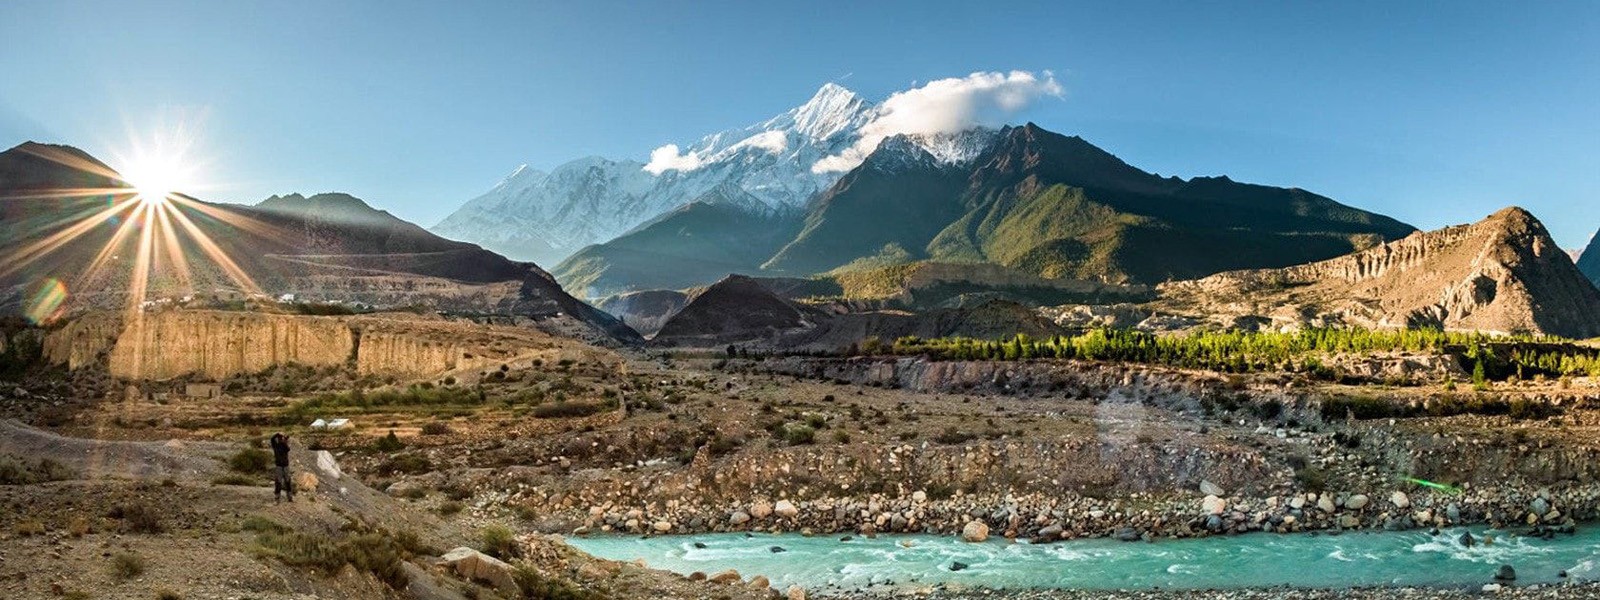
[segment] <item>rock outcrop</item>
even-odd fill
[[[1232,314],[1261,316],[1277,328],[1336,325],[1375,327],[1434,327],[1451,329],[1548,334],[1577,338],[1600,337],[1600,294],[1555,243],[1542,224],[1527,211],[1514,207],[1499,211],[1479,223],[1422,233],[1342,257],[1288,268],[1228,272],[1198,280],[1162,285],[1162,307],[1202,315]]]
[[[311,316],[200,310],[167,310],[144,313],[131,319],[115,313],[94,313],[74,320],[47,335],[43,345],[45,360],[75,369],[104,361],[113,377],[164,380],[189,375],[215,380],[292,363],[312,367],[353,367],[358,374],[410,378],[434,376],[453,371],[473,371],[517,359],[555,359],[563,352],[550,336],[527,328],[487,326],[412,315]]]

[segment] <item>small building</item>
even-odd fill
[[[223,391],[220,385],[212,383],[188,383],[185,387],[185,396],[189,398],[203,398],[208,399],[221,397]]]

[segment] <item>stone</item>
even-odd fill
[[[651,527],[658,533],[665,533],[670,532],[673,528],[673,523],[664,520],[660,521],[656,521]]]
[[[441,559],[443,563],[453,569],[462,579],[486,581],[499,590],[507,592],[520,592],[513,575],[514,570],[509,564],[467,547],[458,547],[444,554]]]
[[[729,569],[713,575],[709,577],[708,581],[719,584],[731,584],[740,582],[744,578],[735,570]]]
[[[788,588],[786,595],[786,600],[806,600],[806,594],[804,589],[796,585],[793,585]]]
[[[317,475],[309,472],[302,471],[294,473],[293,478],[296,493],[315,493],[318,488],[319,480]]]
[[[1529,503],[1529,510],[1534,514],[1542,516],[1549,512],[1551,507],[1547,500],[1539,496]]]
[[[798,509],[793,503],[788,500],[780,500],[773,506],[773,512],[780,517],[785,518],[793,518],[799,513]]]
[[[1489,583],[1491,584],[1486,584],[1480,589],[1484,592],[1489,593],[1497,593],[1501,591],[1503,587],[1501,584],[1495,583]]]
[[[1462,546],[1471,548],[1475,544],[1475,540],[1469,532],[1464,532],[1458,539],[1458,541]]]
[[[755,589],[767,589],[771,587],[769,579],[762,575],[757,575],[748,581],[748,587]]]
[[[736,526],[745,524],[752,519],[751,515],[743,511],[736,511],[729,516],[729,523]]]
[[[1498,569],[1494,577],[1495,580],[1504,582],[1516,580],[1517,577],[1514,569],[1511,565],[1503,564]]]
[[[1347,498],[1344,504],[1345,508],[1352,510],[1360,510],[1366,507],[1370,502],[1369,497],[1363,494],[1354,494]]]
[[[1325,494],[1317,500],[1317,508],[1323,512],[1328,513],[1332,513],[1336,511],[1336,506],[1333,500]]]
[[[780,546],[771,546],[768,550],[772,553],[780,553],[787,552],[787,550]]]
[[[1139,541],[1141,538],[1137,530],[1132,527],[1124,527],[1117,529],[1114,535],[1115,539],[1125,542],[1132,542]]]
[[[1390,503],[1396,507],[1402,509],[1409,508],[1411,503],[1407,494],[1402,491],[1397,490],[1392,493],[1390,497]]]
[[[330,451],[320,450],[315,452],[315,462],[317,469],[321,472],[322,476],[330,480],[336,481],[342,477],[342,471],[335,458]]]
[[[1199,485],[1199,490],[1204,494],[1212,496],[1225,496],[1226,494],[1225,490],[1219,486],[1207,480],[1202,480]]]
[[[757,501],[750,507],[749,514],[756,519],[764,519],[771,515],[774,507],[765,501]]]
[[[918,490],[913,493],[912,498],[913,501],[919,503],[925,502],[927,499],[926,491]]]
[[[1352,529],[1356,528],[1360,525],[1360,521],[1356,517],[1349,515],[1343,515],[1339,517],[1338,522],[1339,527],[1346,529]]]
[[[950,566],[950,570],[953,572],[961,571],[969,568],[969,564],[958,561],[954,561]]]
[[[962,534],[962,540],[974,543],[983,542],[987,540],[989,536],[989,529],[988,525],[980,521],[970,521],[963,527]]]
[[[707,579],[707,575],[704,572],[696,571],[689,574],[687,578],[691,581],[704,581]]]
[[[1204,514],[1215,515],[1220,515],[1227,509],[1227,502],[1214,495],[1207,495],[1202,502],[1202,510]]]

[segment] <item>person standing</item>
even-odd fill
[[[289,469],[289,454],[290,448],[287,436],[282,432],[273,434],[270,443],[274,456],[274,490],[275,502],[281,501],[281,495],[286,495],[289,502],[293,503],[294,495],[293,484]]]

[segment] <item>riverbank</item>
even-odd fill
[[[1382,588],[1326,590],[1279,589],[1168,591],[1035,590],[1008,591],[986,590],[929,590],[884,594],[871,593],[816,596],[844,600],[882,600],[888,598],[915,598],[925,600],[1251,600],[1451,600],[1487,597],[1534,600],[1574,600],[1600,598],[1600,582],[1550,586],[1506,587],[1487,593],[1481,588],[1446,589],[1432,588]]]

